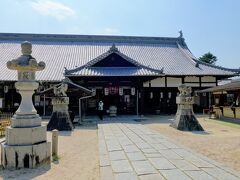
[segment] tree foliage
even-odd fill
[[[213,53],[207,52],[209,53],[206,53],[200,57],[199,58],[200,61],[211,64],[215,64],[217,60],[217,57],[212,54]]]

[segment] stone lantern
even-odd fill
[[[186,131],[202,131],[204,130],[200,124],[195,116],[193,111],[194,97],[191,96],[192,89],[184,84],[183,84],[178,87],[180,93],[176,98],[176,102],[178,106],[177,112],[173,122],[172,121],[171,126],[179,130]]]
[[[37,113],[33,105],[32,101],[32,97],[34,90],[38,88],[39,84],[35,80],[35,75],[36,71],[42,71],[45,67],[45,63],[41,62],[37,63],[36,59],[31,56],[32,50],[32,44],[28,42],[21,43],[22,55],[16,59],[7,62],[7,68],[13,70],[17,70],[18,76],[18,80],[15,84],[16,90],[17,88],[22,98],[20,106],[11,119],[11,126],[6,128],[6,142],[1,145],[1,150],[2,164],[4,168],[34,168],[38,165],[46,162],[50,163],[50,159],[51,155],[50,150],[51,144],[47,140],[46,126],[41,125],[41,118]]]

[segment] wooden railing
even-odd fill
[[[5,131],[6,127],[11,125],[11,118],[13,115],[13,113],[0,113],[0,136],[5,136]]]

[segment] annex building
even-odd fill
[[[51,100],[51,94],[43,93],[38,93],[67,78],[77,85],[93,90],[92,96],[83,100],[81,106],[81,112],[88,114],[92,114],[96,113],[97,102],[103,99],[105,111],[112,105],[117,107],[118,114],[156,114],[175,113],[177,108],[176,103],[176,97],[178,93],[177,87],[183,83],[193,88],[193,92],[218,85],[218,81],[239,74],[240,69],[230,69],[201,62],[191,53],[181,33],[179,37],[145,37],[123,36],[69,35],[43,34],[28,34],[0,33],[0,105],[1,111],[8,112],[13,112],[18,108],[21,98],[14,86],[17,79],[17,73],[6,68],[6,62],[20,56],[21,52],[20,44],[24,41],[30,41],[33,45],[33,49],[32,56],[38,61],[43,61],[47,64],[45,70],[36,73],[36,79],[40,82],[40,86],[33,98],[35,107],[40,115],[50,115],[52,111]],[[69,109],[77,115],[79,112],[79,99],[87,94],[73,86],[70,86],[67,93],[70,98]],[[207,92],[199,95],[194,108],[195,112],[202,111],[202,109],[208,107],[209,99]]]

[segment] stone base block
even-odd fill
[[[68,112],[53,112],[50,120],[47,126],[47,130],[50,131],[56,129],[60,131],[70,131],[74,129],[72,128],[74,128]]]
[[[11,119],[11,126],[15,128],[16,126],[16,128],[21,127],[32,127],[41,126],[41,118],[38,114],[32,115],[21,115],[15,114]]]
[[[200,125],[198,121],[193,113],[189,113],[179,114],[177,113],[174,120],[171,125],[173,127],[179,130],[186,131],[204,131],[204,130],[201,125]]]
[[[4,168],[8,169],[29,168],[34,168],[42,164],[50,164],[51,160],[51,143],[49,142],[44,142],[37,144],[33,145],[21,146],[10,146],[5,144],[1,144],[1,162]]]
[[[47,137],[46,136],[46,126],[38,126],[40,127],[24,128],[17,128],[7,127],[6,130],[6,144],[11,145],[24,145],[35,144],[43,142],[45,142]]]

